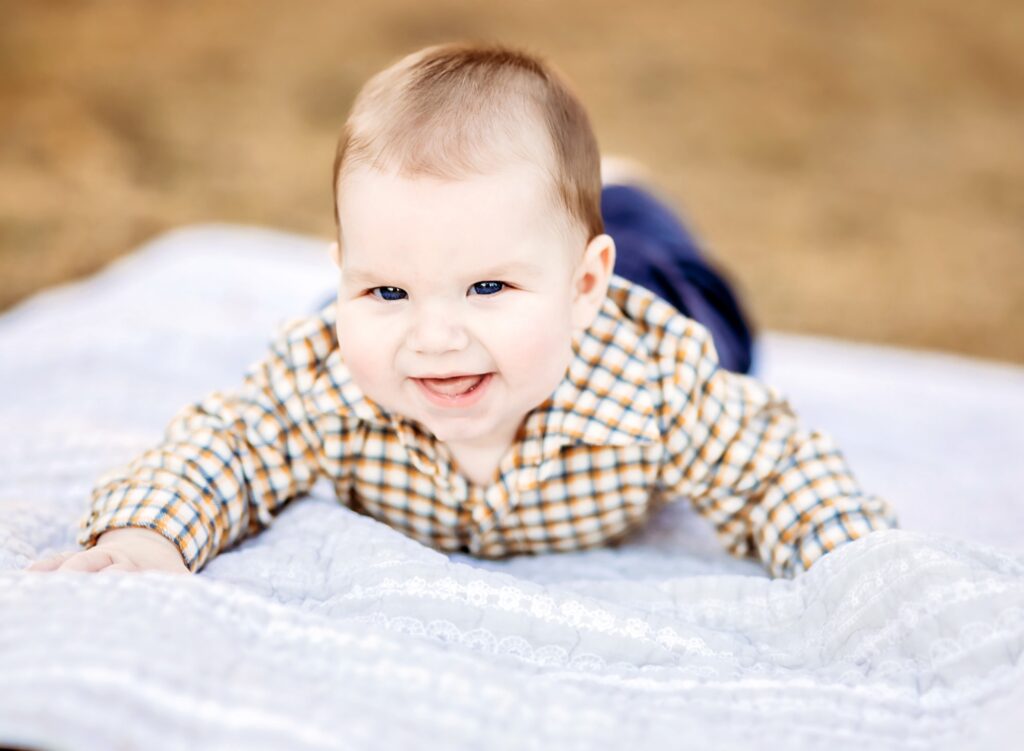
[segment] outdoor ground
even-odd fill
[[[634,2],[528,0],[506,3],[437,1],[307,2],[0,0],[0,310],[46,285],[88,274],[162,230],[193,222],[224,221],[252,223],[328,237],[332,231],[330,175],[335,139],[359,84],[375,71],[421,45],[453,39],[490,39],[519,44],[546,56],[568,75],[591,112],[603,149],[647,161],[707,248],[730,271],[759,326],[961,352],[1024,363],[1024,4],[1014,0],[803,0],[780,3],[746,0]]]

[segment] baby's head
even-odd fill
[[[558,74],[535,57],[499,46],[442,45],[415,52],[369,80],[357,98],[338,145],[334,176],[339,241],[332,247],[340,270],[337,325],[340,348],[355,381],[371,399],[390,411],[415,419],[453,447],[482,453],[499,452],[511,442],[525,414],[552,394],[572,358],[572,338],[590,324],[604,300],[614,261],[614,243],[604,232],[600,209],[600,155],[585,110]]]

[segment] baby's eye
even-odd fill
[[[402,299],[406,296],[406,292],[400,288],[389,286],[379,286],[369,290],[371,294],[379,299],[386,301],[396,301]]]
[[[496,281],[486,281],[473,284],[471,288],[479,295],[491,295],[501,291],[506,285],[502,282]]]

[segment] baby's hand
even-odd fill
[[[102,534],[92,549],[67,552],[35,562],[25,570],[42,572],[61,571],[101,572],[157,570],[172,573],[190,574],[177,547],[170,541],[152,529],[130,527],[111,530]]]

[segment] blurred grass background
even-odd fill
[[[330,176],[335,140],[356,92],[366,78],[401,55],[427,44],[455,39],[502,40],[542,54],[569,76],[590,111],[603,149],[646,161],[709,252],[731,273],[758,327],[817,333],[904,346],[934,348],[1024,363],[1024,4],[1014,0],[794,0],[778,4],[749,0],[678,1],[530,0],[502,3],[395,0],[357,2],[185,0],[0,0],[0,309],[54,283],[88,274],[163,230],[194,222],[221,221],[251,223],[328,237],[333,233]]]

